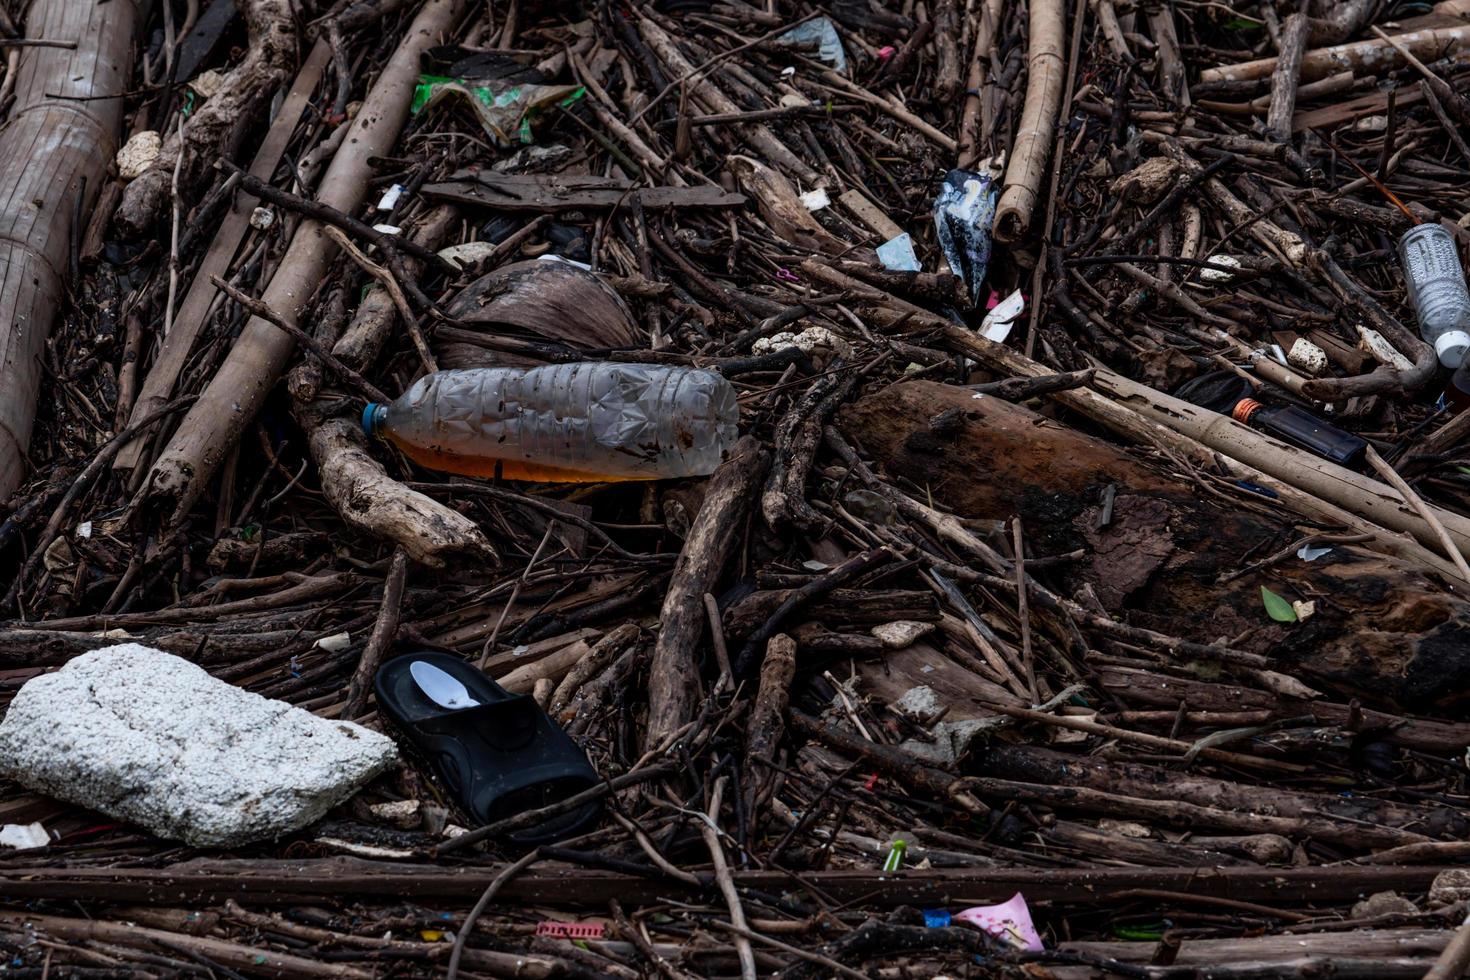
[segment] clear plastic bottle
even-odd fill
[[[1452,369],[1460,366],[1470,348],[1470,297],[1456,244],[1450,233],[1437,224],[1425,223],[1411,228],[1399,241],[1399,255],[1405,274],[1409,298],[1418,318],[1420,332],[1426,342],[1434,346],[1441,364]]]
[[[587,362],[532,368],[486,368],[437,372],[420,379],[390,405],[369,403],[362,416],[367,435],[385,438],[426,468],[469,475],[538,482],[594,482],[688,477],[711,474],[736,439],[739,411],[734,388],[719,374],[691,368],[611,362]]]

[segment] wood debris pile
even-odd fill
[[[117,164],[52,211],[44,251],[61,289],[7,278],[7,301],[55,329],[0,399],[7,434],[29,424],[20,381],[35,366],[40,394],[25,460],[0,463],[13,491],[0,522],[0,712],[27,680],[125,637],[178,655],[251,692],[378,728],[370,677],[395,652],[451,650],[545,707],[590,753],[608,812],[596,831],[527,853],[504,846],[505,823],[472,829],[427,774],[407,761],[305,832],[228,852],[195,850],[0,781],[0,825],[42,825],[47,846],[0,850],[0,977],[656,976],[1407,977],[1459,977],[1470,959],[1465,697],[1469,685],[1470,417],[1437,402],[1450,377],[1418,332],[1395,246],[1415,224],[1439,224],[1466,255],[1470,230],[1470,4],[946,0],[597,3],[217,0],[144,9],[134,68],[88,95]],[[434,370],[586,360],[705,366],[738,389],[742,439],[708,479],[544,486],[434,473],[361,432],[361,412]],[[1346,467],[1174,394],[1208,371],[1233,373],[1266,409],[1295,406],[1367,443]],[[50,87],[25,74],[68,62],[69,48],[9,45],[0,164],[25,175],[8,142]],[[54,39],[61,22],[126,64],[132,31],[53,16],[75,0],[36,0],[0,33]],[[953,918],[1022,895],[1040,944]],[[991,193],[995,212],[967,251],[954,216]]]

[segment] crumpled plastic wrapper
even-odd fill
[[[489,82],[479,84],[466,80],[423,74],[415,90],[411,111],[415,115],[449,98],[462,98],[470,104],[488,135],[501,147],[533,142],[531,121],[536,112],[554,105],[568,106],[584,95],[586,89],[573,85],[543,85],[527,83]]]
[[[835,26],[831,20],[825,17],[818,17],[801,24],[781,35],[776,39],[777,43],[785,45],[818,45],[818,56],[821,60],[830,64],[839,72],[846,72],[847,64],[845,51]]]
[[[962,170],[951,170],[946,176],[934,202],[933,211],[938,242],[952,272],[964,280],[970,294],[972,304],[978,302],[992,248],[992,231],[998,195],[991,175]]]

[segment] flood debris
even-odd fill
[[[0,323],[0,973],[17,977],[735,977],[1457,977],[1470,961],[1470,716],[1470,393],[1464,277],[1470,245],[1470,4],[951,0],[469,4],[462,1],[34,3],[1,16],[0,162],[11,169],[9,314]]]

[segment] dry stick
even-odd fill
[[[171,182],[171,208],[172,212],[170,253],[169,262],[169,278],[163,332],[163,337],[167,339],[172,327],[179,280],[179,236],[182,201],[179,190],[179,182],[184,155],[182,151],[177,154]],[[178,138],[182,147],[185,131],[185,117],[181,112],[178,125]]]
[[[323,202],[307,199],[275,186],[241,169],[226,159],[221,159],[220,168],[239,176],[241,189],[262,200],[352,234],[379,248],[386,256],[401,251],[447,274],[457,271],[453,265],[433,251],[418,244],[408,237],[384,233],[345,213]]]
[[[394,551],[389,572],[385,582],[383,598],[375,624],[350,683],[346,700],[339,715],[343,719],[351,720],[363,712],[373,677],[384,654],[396,634],[406,577],[407,555],[400,546]]]
[[[503,886],[520,872],[541,859],[541,849],[537,848],[506,868],[489,884],[469,913],[457,933],[447,969],[446,980],[456,980],[460,961],[463,954],[465,943],[477,920]]]
[[[115,436],[91,457],[87,465],[74,480],[61,499],[37,541],[30,557],[10,588],[2,605],[8,609],[26,578],[34,575],[50,545],[57,537],[72,505],[92,484],[100,473],[112,460],[123,447],[145,432],[156,422],[190,404],[195,400],[194,396],[187,396],[176,400],[147,415]]]
[[[1023,531],[1021,517],[1017,514],[1012,523],[1014,543],[1014,558],[1016,577],[1016,591],[1018,599],[1018,617],[1020,621],[1022,645],[1022,656],[1028,690],[1033,704],[1040,699],[1035,674],[1026,583]]]
[[[1447,83],[1430,69],[1396,39],[1386,34],[1375,24],[1371,29],[1373,33],[1389,44],[1413,67],[1423,76],[1430,92],[1439,99],[1443,100],[1461,121],[1465,125],[1470,126],[1470,104]]]
[[[240,194],[234,206],[221,221],[180,305],[171,335],[163,342],[128,411],[134,419],[164,401],[174,386],[217,295],[209,275],[226,273],[239,244],[250,227],[249,220],[256,199]],[[251,163],[250,170],[257,175],[269,176],[279,161],[325,67],[329,54],[325,41],[319,41],[305,61]],[[122,472],[137,468],[143,450],[141,446],[118,455],[116,466]],[[228,191],[238,180],[228,177],[224,185]]]
[[[1470,568],[1459,548],[1436,515],[1391,465],[1385,462],[1370,443],[1365,450],[1365,457],[1377,472],[1395,488],[1403,498],[1430,527],[1437,536],[1448,557],[1453,561],[1464,579],[1470,582]]]
[[[211,280],[218,289],[253,315],[265,320],[291,336],[341,378],[369,396],[374,402],[387,403],[394,400],[364,377],[343,363],[311,336],[294,324],[290,323],[263,301],[249,296],[216,275],[212,275]]]
[[[1459,980],[1470,966],[1470,917],[1457,929],[1452,939],[1437,959],[1432,967],[1424,976],[1423,980]]]
[[[1306,43],[1309,21],[1306,9],[1288,15],[1284,26],[1278,61],[1272,75],[1271,97],[1266,126],[1268,133],[1281,142],[1289,142],[1292,134],[1292,119],[1295,107],[1301,62]],[[1301,7],[1307,6],[1304,0]]]
[[[716,782],[711,794],[711,800],[706,819],[700,821],[700,830],[710,854],[716,881],[726,901],[733,924],[743,931],[748,929],[748,923],[723,850],[715,824],[719,814],[724,788],[728,777],[722,775]],[[752,948],[748,938],[737,933],[735,943],[741,966],[742,980],[757,980],[757,969]]]
[[[987,708],[1004,715],[1045,725],[1097,735],[1164,751],[1189,752],[1195,744],[1187,741],[1137,732],[1072,716],[1058,716],[1039,711],[1015,707],[997,702],[989,702]],[[1199,750],[1196,754],[1216,761],[1243,767],[1262,768],[1284,773],[1298,774],[1309,771],[1309,767],[1207,747]]]
[[[980,158],[979,137],[982,95],[986,80],[985,62],[990,55],[1002,0],[983,0],[980,21],[971,55],[971,63],[967,83],[966,98],[961,118],[958,141],[957,168],[970,170]]]
[[[822,966],[836,974],[852,977],[856,980],[869,980],[869,976],[852,969],[827,956],[802,949],[779,940],[716,919],[707,921],[707,924],[782,951],[794,956]]]
[[[638,637],[639,629],[635,623],[625,623],[604,636],[593,645],[589,652],[570,669],[555,689],[549,703],[553,717],[569,706],[578,689],[595,675],[599,675],[617,659],[622,653]]]
[[[1029,43],[1025,100],[1004,182],[1005,187],[997,206],[994,226],[996,239],[1003,244],[1014,244],[1024,237],[1030,226],[1032,215],[1053,143],[1062,95],[1063,79],[1063,0],[1032,0],[1029,10]]]
[[[735,543],[737,532],[769,465],[769,455],[755,438],[746,436],[735,445],[730,456],[708,481],[706,495],[682,547],[660,613],[661,626],[652,657],[648,687],[649,713],[644,742],[645,747],[654,746],[693,717],[700,684],[695,649],[704,623],[703,595],[713,588]]]
[[[348,255],[352,260],[382,284],[391,296],[401,316],[424,366],[429,373],[437,373],[438,367],[416,317],[413,313],[398,281],[392,271],[371,261],[339,228],[324,225],[324,230]]]
[[[725,635],[717,601],[712,593],[706,592],[703,597],[703,602],[711,632],[711,638],[720,672],[714,692],[718,694],[733,688],[734,683]]]
[[[194,507],[232,447],[259,412],[296,349],[294,340],[268,321],[253,317],[244,328],[146,477],[150,501],[172,503],[172,512],[166,520],[176,525]],[[465,0],[427,0],[416,11],[412,24],[374,81],[360,111],[346,127],[346,152],[336,153],[317,190],[319,199],[342,211],[356,211],[374,173],[368,159],[389,152],[408,117],[413,90],[420,76],[420,55],[456,22]],[[264,301],[295,322],[337,253],[332,240],[322,235],[320,223],[309,219],[298,228],[263,294]]]

